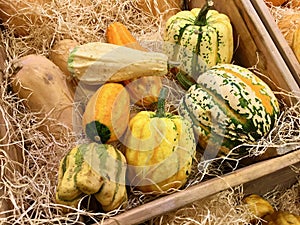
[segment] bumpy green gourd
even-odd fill
[[[122,153],[110,145],[99,144],[95,143],[91,143],[89,144],[81,144],[72,149],[61,161],[60,164],[58,176],[58,183],[56,193],[56,199],[57,203],[63,204],[76,207],[80,199],[85,195],[94,195],[100,204],[104,211],[110,211],[127,202],[127,195],[125,182],[126,164],[126,160]]]
[[[267,84],[260,79],[247,69],[233,64],[220,64],[201,74],[196,83],[192,85],[182,99],[179,107],[180,115],[193,122],[195,131],[199,137],[198,143],[205,149],[208,146],[215,146],[209,149],[220,149],[219,153],[227,155],[236,146],[243,143],[253,144],[261,138],[267,135],[274,126],[279,115],[279,105],[274,94]],[[247,152],[236,152],[238,156]]]

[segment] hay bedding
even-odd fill
[[[7,129],[8,142],[1,144],[0,163],[1,161],[0,182],[3,191],[2,199],[9,199],[13,205],[12,209],[8,212],[0,212],[0,223],[17,224],[78,224],[92,223],[121,212],[125,209],[116,210],[107,214],[85,210],[82,206],[87,206],[90,199],[84,198],[79,207],[67,214],[63,214],[59,205],[55,204],[54,199],[58,163],[68,150],[80,141],[77,135],[69,132],[59,139],[46,135],[38,130],[43,121],[39,118],[39,114],[28,111],[24,105],[24,100],[17,98],[10,88],[10,80],[14,71],[11,63],[20,57],[33,53],[48,56],[49,50],[56,41],[66,38],[74,39],[81,44],[94,41],[105,41],[105,30],[108,24],[115,21],[123,22],[140,42],[146,43],[150,40],[161,41],[163,27],[162,16],[154,17],[147,13],[138,10],[132,1],[120,0],[111,1],[101,0],[94,1],[82,0],[59,0],[47,2],[43,7],[39,6],[31,7],[33,3],[22,1],[26,6],[21,14],[30,19],[32,14],[36,15],[37,20],[29,20],[26,27],[26,35],[15,37],[13,32],[20,27],[10,27],[1,30],[1,41],[8,58],[5,62],[4,80],[1,85],[4,92],[1,96],[1,109]],[[208,224],[224,224],[226,217],[231,224],[246,224],[249,215],[245,213],[243,218],[237,212],[243,211],[237,207],[242,194],[242,189],[237,195],[226,191],[204,202],[198,202],[187,208],[180,210],[173,215],[167,215],[156,220],[160,224],[187,224],[204,224],[206,220]],[[269,146],[292,148],[299,146],[300,105],[296,104],[283,111],[277,125],[270,135],[254,146],[249,146],[249,155],[260,155]],[[201,155],[198,155],[194,166],[193,173],[186,187],[196,184],[211,176],[221,175],[225,171],[235,170],[238,166],[238,160],[221,164],[219,158],[210,163],[201,161]],[[21,173],[16,168],[21,165],[11,160],[3,149],[8,146],[14,146],[22,150],[24,157],[24,162]],[[153,197],[145,195],[130,189],[128,209],[138,206],[153,199]],[[176,84],[168,80],[167,84],[173,91],[177,89]],[[178,99],[179,93],[174,93],[173,98]],[[11,17],[19,17],[18,12]],[[215,212],[210,209],[217,209],[221,211]],[[219,207],[220,202],[225,208]],[[292,207],[293,203],[289,205],[285,208]],[[225,209],[229,214],[223,214]],[[1,4],[6,0],[0,0]],[[300,209],[296,205],[294,209]],[[196,217],[190,214],[195,213]],[[177,104],[176,99],[173,104]]]

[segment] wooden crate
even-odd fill
[[[274,42],[283,58],[292,74],[298,85],[300,85],[300,64],[291,48],[288,44],[282,33],[276,23],[273,16],[272,16],[268,7],[265,3],[264,1],[251,0],[252,3],[254,7],[261,19],[263,23],[270,35],[273,41]]]
[[[162,197],[148,203],[126,211],[104,221],[100,224],[109,225],[116,225],[118,224],[127,225],[139,224],[158,216],[177,209],[196,201],[232,187],[244,184],[246,193],[254,192],[259,193],[266,192],[279,185],[286,187],[295,182],[295,175],[290,166],[300,167],[300,149],[288,154],[256,163],[244,168],[235,171],[218,178],[214,178],[188,188],[177,193]],[[282,89],[299,95],[299,86],[272,39],[249,0],[217,0],[214,7],[219,11],[226,14],[230,17],[234,30],[237,49],[234,56],[234,62],[245,67],[251,67],[255,66],[264,76],[260,77],[276,91]],[[277,96],[289,104],[289,99],[282,95]],[[197,8],[199,2],[194,1],[192,5]]]

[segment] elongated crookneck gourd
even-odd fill
[[[232,151],[235,147],[241,144],[253,144],[261,138],[266,136],[276,123],[280,111],[278,102],[274,94],[268,85],[246,68],[231,64],[219,64],[204,73],[200,75],[196,83],[190,86],[185,95],[181,100],[179,107],[179,114],[193,123],[195,132],[199,137],[198,142],[203,149],[220,149],[216,153],[223,155],[234,157],[239,157],[248,153],[244,148],[238,148]]]
[[[147,107],[154,103],[158,100],[159,93],[162,87],[162,81],[160,76],[144,76],[142,77],[128,80],[124,80],[123,83],[128,91],[132,102],[137,105]],[[124,46],[135,49],[143,51],[147,51],[147,49],[143,48],[138,42],[128,29],[124,24],[118,22],[114,22],[107,27],[106,36],[108,43]]]
[[[126,130],[129,121],[130,111],[130,99],[129,95],[127,91],[122,84],[116,83],[106,83],[99,88],[93,95],[89,100],[86,106],[84,113],[82,117],[82,125],[85,132],[87,136],[95,142],[106,143],[112,142],[118,140],[123,134]]]
[[[204,71],[219,63],[230,63],[233,55],[233,33],[231,23],[228,16],[211,9],[207,4],[202,9],[198,8],[195,8],[190,11],[186,10],[179,12],[175,15],[169,18],[165,26],[164,41],[164,52],[169,56],[170,61],[174,61],[180,64],[179,68],[184,72],[196,78]]]
[[[128,80],[145,76],[164,76],[168,71],[168,63],[167,65],[168,58],[165,54],[156,52],[147,52],[109,43],[95,42],[80,45],[74,48],[70,54],[68,60],[68,69],[72,76],[89,85],[97,85],[109,82],[121,82],[125,80]]]
[[[191,124],[186,120],[180,116],[171,114],[164,111],[165,88],[163,88],[159,99],[157,112],[149,111],[142,111],[137,114],[130,120],[129,127],[125,136],[125,144],[126,146],[125,155],[128,165],[127,176],[130,184],[143,192],[163,192],[173,188],[177,189],[183,186],[186,182],[190,174],[192,165],[192,161],[195,154],[196,144]]]
[[[58,176],[58,182],[56,192],[56,202],[62,204],[74,207],[77,207],[79,200],[85,195],[94,195],[97,200],[101,205],[102,209],[107,212],[115,209],[126,203],[127,199],[127,194],[125,181],[126,167],[126,160],[123,154],[112,146],[108,145],[93,143],[88,144],[81,144],[73,148],[60,162]]]
[[[127,47],[143,51],[148,51],[138,43],[136,39],[128,29],[125,25],[119,22],[113,22],[107,27],[106,34],[106,39],[108,43],[114,44],[122,46],[127,46]]]

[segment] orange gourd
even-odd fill
[[[153,103],[157,102],[158,98],[162,85],[161,77],[155,76],[146,76],[148,77],[143,77],[136,79],[127,80],[123,82],[130,95],[130,98],[133,103],[140,106],[147,107]],[[143,51],[147,51],[148,50],[141,46],[125,25],[119,22],[114,22],[109,25],[106,32],[106,38],[108,43],[110,43],[135,49]]]
[[[298,0],[290,0],[289,2],[289,6],[294,9],[296,9],[300,7],[300,1]]]
[[[108,43],[124,46],[139,50],[146,51],[148,51],[146,49],[141,46],[130,32],[125,25],[119,22],[113,22],[115,23],[111,23],[107,28],[106,33],[106,38]]]
[[[86,106],[85,111],[82,118],[82,125],[85,132],[88,137],[92,140],[96,142],[103,143],[109,143],[118,140],[123,134],[126,131],[129,120],[130,110],[130,99],[128,94],[126,90],[122,84],[116,83],[106,83],[101,86],[94,94],[89,100]]]

